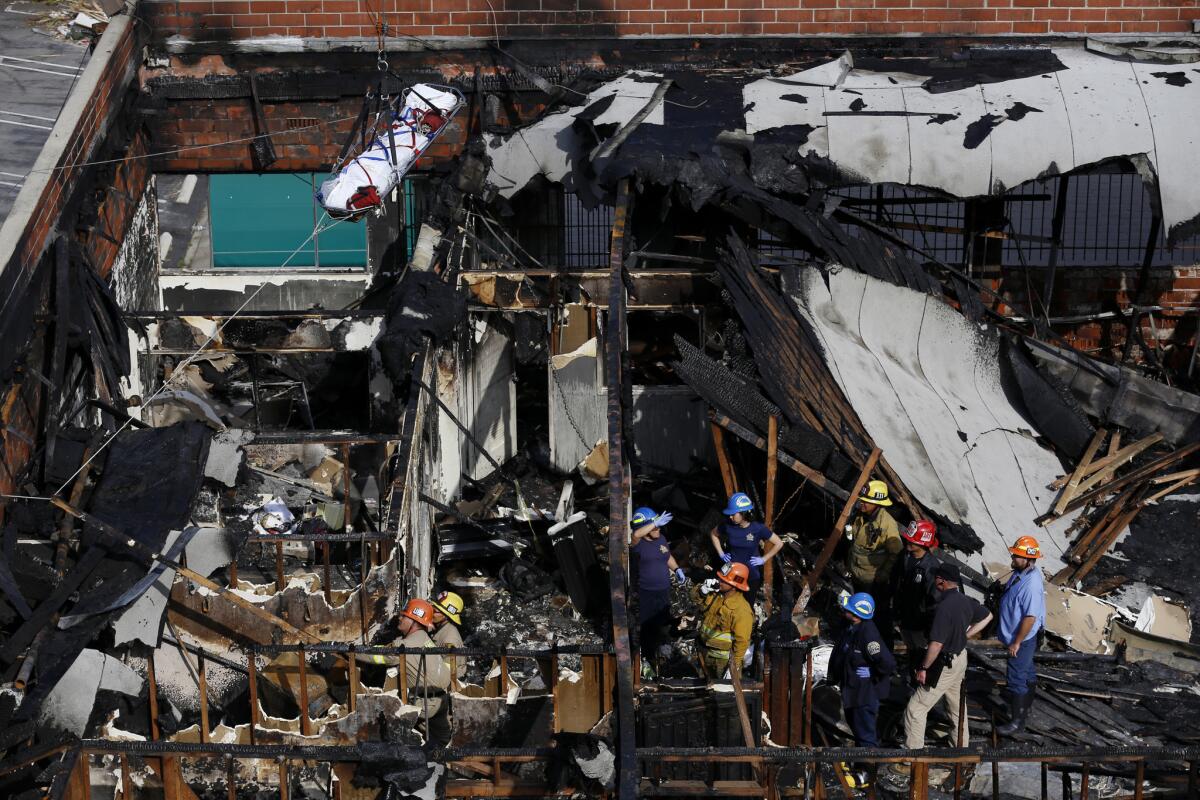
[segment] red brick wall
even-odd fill
[[[100,155],[113,118],[131,90],[142,43],[140,24],[131,24],[122,32],[84,113],[80,114],[69,139],[13,252],[4,254],[8,261],[2,273],[8,302],[0,312],[13,318],[28,316],[33,308],[45,308],[45,299],[31,281],[51,258],[49,247],[59,234],[76,235],[79,223],[99,222],[94,226],[120,242],[136,203],[125,202],[122,193],[140,198],[149,174],[146,161],[128,161],[118,165],[83,166]],[[29,442],[38,440],[38,416],[43,394],[40,382],[26,376],[19,365],[14,376],[0,391],[0,491],[8,493],[21,489],[12,483],[33,452]],[[31,364],[41,363],[41,339],[33,329],[13,329],[6,329],[6,352],[17,351]],[[98,270],[107,275],[117,248],[95,233],[78,233]],[[79,194],[88,187],[96,187],[97,194],[90,203]],[[139,151],[137,141],[128,155],[137,155]],[[80,208],[90,209],[81,219]]]
[[[256,134],[249,99],[223,99],[219,100],[172,100],[170,115],[157,118],[152,122],[155,152],[175,151],[154,159],[154,169],[172,172],[237,172],[254,171],[249,138]],[[274,103],[264,102],[263,108],[267,129],[271,131],[277,161],[271,171],[321,171],[329,168],[343,146],[362,104],[362,98],[346,98],[337,103],[326,101]],[[446,130],[421,158],[417,168],[424,168],[457,154],[465,140],[462,114],[448,125]]]
[[[354,0],[143,0],[143,11],[154,24],[156,38],[179,34],[198,42],[275,35],[334,38],[376,35],[377,26],[368,8],[382,11],[392,33],[417,36],[524,37],[558,36],[845,35],[948,34],[952,35],[1190,33],[1192,19],[1200,17],[1195,0],[491,0],[494,17],[486,0],[381,0],[367,4]]]
[[[77,188],[86,168],[77,166],[89,161],[103,142],[110,115],[125,96],[134,75],[139,45],[138,25],[129,25],[108,63],[90,102],[76,124],[71,137],[45,187],[35,213],[29,221],[21,245],[13,255],[9,266],[20,265],[28,269],[36,265],[58,229],[63,208]],[[119,241],[124,229],[109,233]]]

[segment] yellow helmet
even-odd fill
[[[452,592],[444,591],[439,593],[433,601],[431,601],[434,608],[442,613],[457,625],[461,625],[461,619],[460,615],[464,607],[463,599],[457,594]]]
[[[887,507],[892,505],[892,501],[889,498],[888,488],[885,482],[878,480],[871,480],[862,490],[859,499],[870,504]]]

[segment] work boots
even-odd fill
[[[1031,687],[1029,692],[1018,695],[1009,695],[1010,699],[1011,718],[1009,722],[997,726],[996,731],[999,735],[1009,737],[1024,730],[1027,719],[1034,697],[1034,692]]]

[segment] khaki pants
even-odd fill
[[[936,686],[919,686],[907,704],[904,717],[905,725],[905,747],[911,749],[922,749],[925,745],[925,731],[928,714],[944,696],[948,705],[948,711],[952,726],[951,738],[952,746],[957,746],[960,696],[967,666],[967,654],[965,650],[954,657],[949,665],[943,671]],[[962,747],[969,746],[969,730],[964,724]]]

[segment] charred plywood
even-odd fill
[[[1003,561],[1011,541],[1035,528],[1034,521],[1054,499],[1048,487],[1062,472],[1057,456],[1037,442],[1032,426],[1007,399],[1000,372],[996,334],[972,324],[941,300],[845,269],[823,273],[811,267],[786,273],[785,288],[820,341],[825,361],[870,434],[920,503],[952,522],[970,526],[982,540],[985,560]],[[1056,559],[1066,548],[1069,519],[1063,518],[1043,529],[1039,536],[1045,555]]]
[[[441,348],[437,353],[436,392],[449,413],[439,406],[435,411],[439,445],[437,459],[439,499],[446,502],[458,496],[465,475],[475,480],[483,479],[494,470],[493,461],[505,462],[516,453],[517,419],[513,327],[498,314],[473,315],[464,335],[455,345]],[[469,431],[469,436],[460,428],[459,423]]]

